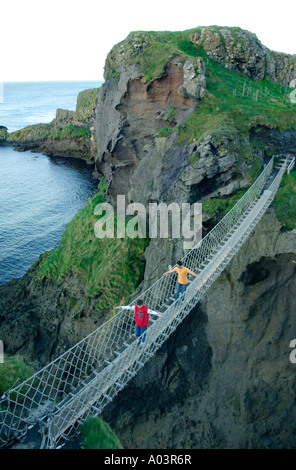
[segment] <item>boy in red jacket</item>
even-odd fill
[[[135,311],[135,334],[141,344],[143,346],[146,338],[146,331],[148,326],[149,318],[149,314],[153,314],[159,316],[160,316],[158,313],[150,309],[144,304],[142,299],[138,299],[136,306],[120,306],[115,308],[127,309]],[[142,343],[141,340],[141,334],[142,336]]]

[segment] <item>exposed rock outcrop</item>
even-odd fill
[[[292,294],[296,284],[296,265],[291,261],[296,259],[296,232],[282,232],[272,208],[266,214],[251,236],[211,288],[206,297],[191,313],[155,356],[130,384],[103,413],[126,447],[133,448],[291,448],[296,447],[295,402],[295,366],[289,362],[290,342],[295,336],[296,322],[295,311],[296,307],[295,298]]]
[[[85,160],[89,163],[93,164],[97,149],[93,128],[94,113],[98,91],[98,89],[91,89],[78,93],[76,111],[57,109],[55,119],[50,123],[32,125],[11,133],[5,132],[2,139],[0,134],[0,145],[7,145],[14,146],[18,151],[31,150],[43,153],[47,155],[80,158]]]
[[[5,345],[5,354],[10,355],[20,354],[35,364],[37,369],[46,364],[54,357],[62,353],[96,328],[100,317],[94,305],[96,301],[86,295],[85,283],[75,276],[67,276],[59,282],[55,283],[47,282],[45,278],[43,282],[37,282],[35,278],[38,271],[39,262],[35,264],[21,279],[13,280],[0,287],[0,305],[1,339]]]
[[[242,73],[255,80],[262,80],[267,77],[276,82],[288,85],[296,78],[296,54],[292,55],[271,51],[261,43],[255,34],[238,28],[216,27],[203,27],[191,34],[191,41],[195,44],[202,46],[209,56],[220,62],[226,67],[233,71]]]
[[[216,193],[220,187],[220,194],[231,193],[250,184],[245,177],[247,164],[253,164],[250,160],[241,165],[240,150],[250,145],[238,133],[227,130],[222,131],[218,142],[217,135],[208,135],[196,142],[180,145],[177,140],[177,134],[170,135],[170,131],[183,124],[186,117],[194,111],[198,101],[203,95],[200,91],[196,92],[196,76],[192,62],[188,58],[181,68],[179,59],[170,62],[164,75],[154,80],[147,87],[139,70],[134,66],[129,76],[123,71],[118,78],[109,78],[100,92],[95,126],[98,145],[98,154],[96,165],[98,172],[105,177],[108,185],[108,193],[113,203],[117,194],[126,194],[129,200],[146,204],[150,201],[187,199],[191,202]],[[204,78],[204,63],[200,58],[199,64]],[[177,185],[178,196],[171,191]],[[205,84],[205,78],[197,82]]]
[[[207,92],[205,57],[182,56],[180,48],[174,57],[167,53],[167,65],[155,72],[155,77],[148,79],[143,71],[145,67],[139,58],[157,42],[156,34],[133,33],[124,41],[113,48],[106,61],[105,72],[106,80],[99,93],[95,124],[95,130],[98,144],[97,171],[107,180],[109,200],[116,206],[116,195],[126,194],[128,202],[140,202],[146,206],[151,202],[201,202],[210,198],[231,196],[239,190],[247,188],[260,172],[270,155],[289,152],[296,153],[295,130],[282,132],[262,126],[253,127],[246,136],[229,123],[222,120],[218,129],[210,129],[200,137],[180,142],[178,129],[186,128],[187,117],[197,115],[199,107]],[[234,28],[202,28],[197,32],[187,34],[191,42],[200,44],[207,52],[225,65],[222,58],[231,57],[236,70],[257,78],[261,73],[267,51],[252,33]],[[183,255],[182,244],[175,240],[172,247],[163,241],[153,239],[146,253],[169,251],[171,255],[170,264]],[[156,268],[154,256],[147,256],[145,276],[145,286],[159,277],[162,268]],[[249,69],[238,69],[240,63],[247,65]],[[244,57],[240,62],[236,46]],[[184,45],[190,50],[190,41]],[[221,58],[216,51],[221,51]]]
[[[211,289],[206,298],[190,315],[157,354],[131,383],[105,411],[104,415],[126,446],[132,448],[283,448],[295,446],[294,370],[289,360],[289,344],[295,332],[295,301],[291,294],[296,281],[295,263],[296,258],[295,231],[284,232],[275,215],[274,209],[270,209],[256,230]],[[186,117],[195,112],[207,92],[206,63],[201,57],[202,93],[193,94],[198,76],[192,57],[171,56],[165,67],[148,80],[141,67],[141,61],[136,59],[147,51],[150,38],[137,34],[114,48],[106,62],[106,81],[99,95],[96,125],[98,148],[97,169],[107,179],[109,199],[115,203],[117,193],[127,195],[129,201],[141,202],[146,205],[151,201],[195,202],[217,197],[227,197],[249,186],[270,156],[282,152],[296,153],[295,128],[284,132],[264,126],[252,127],[247,135],[222,122],[221,127],[185,142],[180,141],[175,130],[186,125]],[[200,46],[213,58],[232,71],[241,73],[260,81],[268,76],[277,83],[288,84],[295,78],[294,56],[270,52],[249,32],[225,28],[204,28],[191,34],[191,42]],[[182,241],[152,239],[145,253],[146,261],[145,277],[141,287],[145,289],[184,254]],[[184,49],[191,50],[186,42]]]
[[[220,194],[230,194],[247,185],[246,175],[256,164],[259,169],[258,158],[263,159],[273,153],[262,152],[262,145],[256,137],[257,127],[262,127],[260,116],[254,116],[254,132],[244,136],[236,125],[221,117],[218,125],[213,123],[208,132],[198,138],[184,141],[180,140],[181,131],[187,127],[187,118],[194,115],[205,97],[212,94],[207,89],[206,56],[198,56],[198,49],[192,51],[189,47],[200,46],[207,52],[207,57],[212,57],[229,69],[257,80],[268,77],[273,81],[288,84],[295,78],[295,56],[274,53],[261,44],[254,34],[235,28],[198,28],[187,34],[186,39],[174,39],[179,48],[172,47],[173,40],[169,37],[162,49],[160,43],[165,40],[155,33],[131,33],[125,41],[113,47],[107,58],[105,68],[105,82],[100,90],[94,128],[98,149],[96,164],[98,174],[104,176],[107,182],[110,200],[115,204],[117,194],[126,194],[129,201],[137,201],[146,204],[150,202],[171,199],[171,188],[178,181],[183,181],[184,198],[193,200],[211,197],[220,187]],[[153,54],[154,48],[159,48],[159,59],[149,66],[148,48]],[[283,144],[280,151],[290,151],[285,147],[295,147]],[[193,132],[199,133],[197,125]],[[219,96],[216,104],[219,111]],[[149,69],[154,70],[153,76]],[[259,88],[256,93],[257,101]]]
[[[162,182],[163,165],[168,166],[168,162],[161,162],[169,150],[173,154],[171,140],[168,144],[162,140],[158,132],[164,129],[168,136],[170,131],[184,121],[185,117],[192,113],[198,100],[202,97],[205,84],[204,65],[200,58],[198,72],[195,71],[194,62],[187,59],[183,65],[180,60],[173,60],[167,66],[165,73],[148,84],[146,84],[141,71],[138,66],[132,66],[128,69],[128,73],[123,69],[119,77],[111,77],[101,89],[98,98],[101,106],[98,106],[95,124],[96,138],[98,145],[98,157],[96,161],[96,167],[100,174],[104,176],[109,186],[109,192],[111,199],[114,194],[129,194],[129,200],[135,200],[147,202],[149,198],[146,191],[145,196],[139,200],[139,195],[138,186],[144,176],[146,183],[150,177],[151,184],[156,190],[156,194],[151,193],[151,199],[159,199],[161,193],[167,190],[168,183]],[[174,173],[174,165],[172,160],[175,159],[178,167],[184,166],[182,155],[176,147],[175,152],[176,156],[171,155],[169,166]]]

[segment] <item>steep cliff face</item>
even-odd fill
[[[45,280],[41,282],[36,280],[39,264],[37,263],[20,279],[14,280],[0,287],[0,308],[1,338],[5,347],[6,356],[20,354],[33,364],[37,370],[48,363],[55,357],[62,353],[96,328],[101,319],[94,304],[95,300],[85,295],[85,284],[75,275],[65,276],[63,280],[53,283]]]
[[[256,80],[269,79],[287,85],[295,78],[295,57],[268,51],[252,33],[225,28],[199,28],[178,39],[178,48],[174,49],[167,36],[166,62],[146,68],[147,49],[156,50],[157,37],[136,32],[112,50],[106,62],[106,81],[100,93],[95,126],[98,144],[97,170],[107,179],[109,199],[115,204],[117,194],[125,194],[129,200],[147,204],[151,202],[203,202],[226,201],[249,186],[272,155],[283,153],[296,153],[295,110],[287,105],[289,89],[275,86],[266,80],[249,94],[252,103],[247,103],[247,88],[255,85],[237,73]],[[198,305],[152,360],[106,410],[103,414],[126,446],[132,448],[280,448],[295,447],[295,400],[294,369],[289,360],[289,345],[295,331],[295,301],[292,293],[296,283],[296,242],[295,231],[283,231],[272,207],[266,214],[254,233],[211,289],[202,303]],[[182,240],[152,239],[145,253],[146,265],[142,289],[147,287],[184,254]],[[281,110],[292,112],[290,124],[285,128],[280,117],[273,120],[278,111],[267,109],[269,99],[274,99]],[[210,57],[235,74],[224,72],[206,57]],[[269,98],[263,96],[265,86],[271,87]],[[217,211],[211,222],[219,220]],[[187,70],[193,71],[188,82]],[[285,104],[281,109],[284,92]],[[229,105],[223,105],[224,97]]]
[[[125,40],[114,47],[106,59],[104,85],[100,88],[94,128],[98,145],[96,165],[99,174],[107,180],[109,201],[116,207],[116,196],[123,193],[129,202],[139,202],[148,207],[149,202],[204,202],[218,197],[227,198],[248,187],[256,178],[271,155],[282,153],[296,153],[296,112],[289,100],[291,89],[275,82],[287,83],[296,77],[296,73],[293,67],[295,57],[279,53],[281,64],[272,75],[268,72],[272,67],[274,54],[261,44],[254,34],[235,28],[200,28],[182,33],[131,33]],[[184,254],[181,243],[176,240],[166,241],[153,239],[147,249],[145,279],[145,286],[159,277],[165,264],[165,269]],[[270,75],[273,81],[255,82],[250,77],[258,80]],[[154,251],[161,252],[162,263],[155,263],[158,255],[154,256]]]
[[[275,87],[275,81],[285,85],[296,78],[295,57],[277,53],[279,64],[274,66],[274,54],[261,44],[254,34],[235,28],[198,28],[184,33],[132,33],[126,40],[114,47],[107,58],[105,68],[105,83],[100,90],[94,128],[98,145],[96,164],[98,172],[105,177],[108,185],[108,193],[113,203],[117,194],[126,194],[129,200],[146,203],[150,201],[170,198],[169,191],[179,178],[187,178],[184,187],[188,199],[187,192],[202,198],[211,194],[214,190],[231,184],[226,191],[230,193],[246,185],[247,172],[254,164],[254,153],[258,155],[262,163],[268,152],[262,152],[262,143],[257,146],[251,130],[257,132],[258,125],[273,129],[283,122],[276,118],[277,113],[283,113],[291,89],[281,86]],[[181,176],[183,170],[197,162],[203,172],[199,171],[198,177]],[[292,115],[288,116],[286,125],[288,132],[295,127],[295,113],[292,109]],[[261,80],[268,76],[271,81],[256,85],[252,79]],[[246,79],[236,73],[227,73],[225,66],[233,72],[245,73]],[[277,111],[268,107],[269,103],[278,105]],[[283,145],[281,151],[286,153],[291,146]],[[224,65],[219,69],[218,62]]]
[[[164,136],[168,137],[171,131],[189,114],[193,111],[200,94],[197,84],[198,76],[203,73],[203,62],[199,60],[201,71],[195,72],[193,63],[187,60],[183,65],[179,60],[173,61],[168,64],[166,73],[147,84],[143,79],[142,71],[138,67],[132,66],[127,72],[123,71],[118,78],[111,77],[100,92],[98,100],[102,104],[97,108],[96,126],[96,139],[98,143],[98,156],[96,164],[98,170],[106,179],[111,198],[117,194],[127,194],[130,201],[135,201],[147,203],[148,199],[158,199],[163,192],[167,190],[172,181],[163,179],[168,178],[167,167],[175,179],[187,160],[182,156],[183,149],[175,148],[170,140],[168,145],[158,132],[162,131]],[[145,194],[140,195],[138,189],[140,184]],[[170,161],[166,156],[170,148]],[[195,84],[190,94],[190,86]],[[145,186],[141,184],[145,179]],[[189,69],[191,74],[187,73]]]
[[[157,354],[107,409],[104,416],[115,430],[123,443],[130,448],[294,448],[296,444],[295,367],[289,362],[290,342],[296,331],[295,303],[296,267],[292,260],[296,261],[296,231],[283,232],[273,210],[269,209],[254,233],[212,287],[203,301],[190,314]]]

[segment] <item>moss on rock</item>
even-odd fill
[[[8,137],[8,135],[7,128],[3,126],[0,126],[0,144],[4,144],[6,141]]]

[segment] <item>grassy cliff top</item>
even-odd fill
[[[262,81],[255,81],[247,77],[228,70],[217,62],[209,58],[205,58],[207,87],[205,96],[194,113],[189,116],[184,126],[180,131],[180,141],[195,138],[199,139],[204,134],[217,129],[234,129],[246,136],[251,128],[259,126],[265,126],[273,129],[277,129],[281,132],[296,128],[296,105],[290,102],[289,95],[292,90],[287,86],[281,85],[266,79]],[[191,49],[193,54],[195,47]]]
[[[113,47],[107,57],[105,66],[106,76],[115,75],[120,72],[120,67],[134,63],[139,63],[147,83],[162,74],[167,63],[175,56],[200,55],[207,58],[212,56],[217,58],[220,53],[220,58],[224,57],[226,64],[230,54],[234,58],[245,53],[249,56],[250,62],[255,58],[255,62],[266,56],[272,60],[284,59],[287,66],[296,68],[296,53],[294,55],[271,51],[261,43],[255,34],[251,32],[238,27],[224,27],[216,26],[198,27],[182,31],[133,31],[122,41]],[[277,62],[277,68],[282,67],[281,62]],[[263,67],[267,76],[268,73],[267,67]],[[242,63],[246,57],[241,56]],[[199,47],[194,48],[195,44]]]
[[[183,127],[178,129],[180,142],[187,140],[199,139],[205,134],[217,129],[233,129],[245,135],[253,127],[264,126],[282,131],[296,128],[296,105],[290,101],[291,88],[271,80],[266,70],[264,80],[254,80],[244,74],[232,71],[217,60],[212,59],[202,46],[205,39],[198,45],[191,39],[194,34],[200,35],[204,28],[197,28],[181,32],[133,32],[122,42],[114,46],[107,58],[105,68],[106,77],[119,77],[122,70],[133,64],[138,64],[147,84],[164,73],[167,65],[173,58],[178,58],[179,63],[189,60],[195,65],[198,59],[202,59],[206,69],[206,93],[195,112],[188,117]],[[227,45],[228,51],[235,47],[243,48],[243,38],[247,38],[250,46],[264,51],[268,49],[263,46],[253,33],[237,28],[226,28],[231,37],[231,46]],[[224,28],[213,26],[206,29],[219,35],[220,47],[224,46],[225,38],[220,31]]]
[[[116,238],[96,238],[94,230],[95,223],[99,219],[94,214],[96,206],[105,201],[105,189],[103,180],[101,180],[98,193],[87,201],[84,207],[80,209],[67,226],[62,238],[60,246],[42,255],[36,278],[40,280],[46,277],[53,282],[71,275],[77,276],[84,281],[89,296],[97,298],[96,306],[98,310],[113,307],[129,297],[137,288],[143,275],[144,265],[142,258],[146,247],[149,241],[145,239]]]

